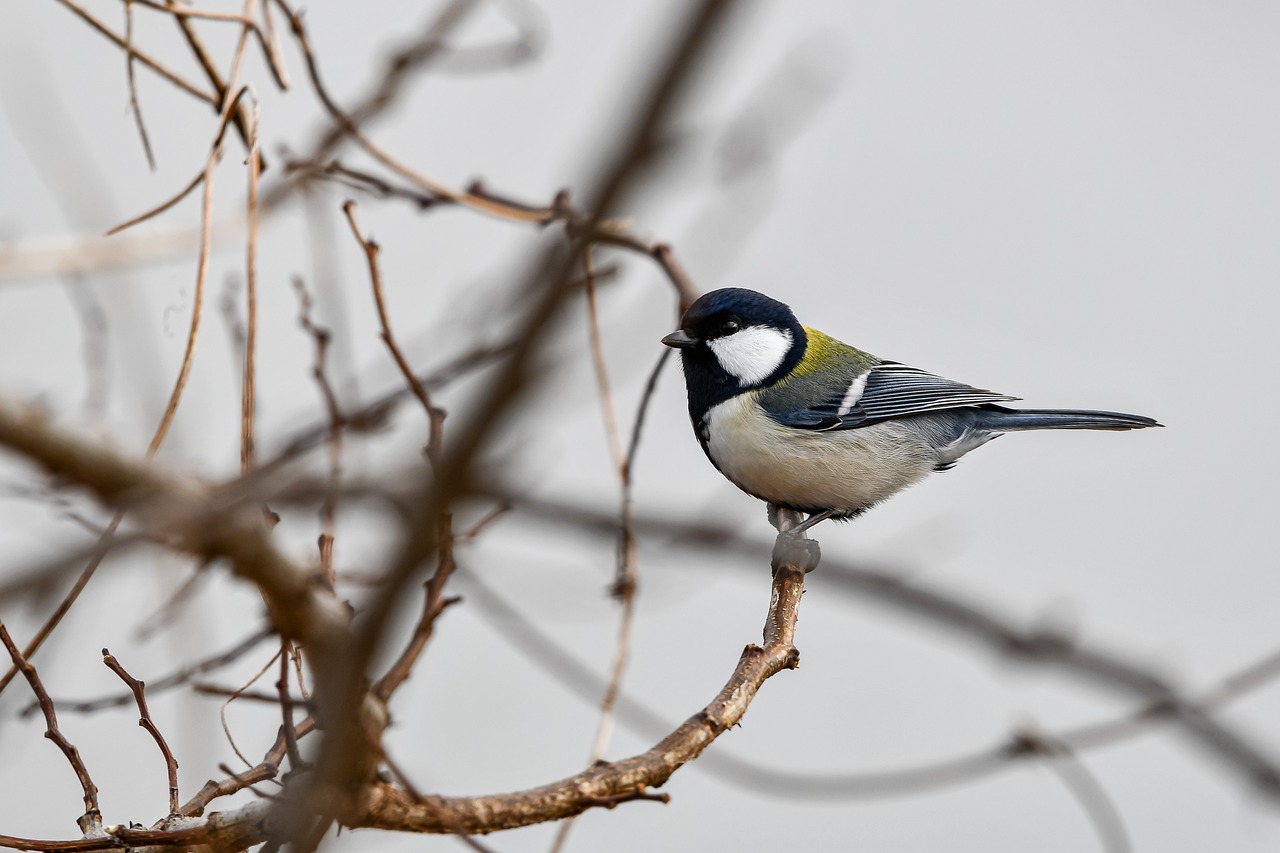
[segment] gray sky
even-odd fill
[[[991,606],[1021,622],[1073,625],[1081,637],[1145,663],[1194,691],[1279,646],[1275,484],[1280,471],[1268,439],[1280,413],[1272,370],[1280,263],[1279,6],[1260,2],[748,4],[682,108],[677,151],[632,206],[636,230],[671,242],[700,287],[749,286],[791,303],[801,320],[872,352],[1041,405],[1111,409],[1155,416],[1169,428],[1138,433],[1040,433],[1004,438],[852,524],[816,530],[828,557],[893,568]],[[817,572],[805,598],[798,639],[804,666],[768,683],[744,722],[713,749],[792,771],[866,771],[909,766],[994,745],[1021,723],[1056,730],[1122,713],[1133,705],[1056,674],[1016,666],[941,629],[844,595]],[[8,4],[0,19],[0,244],[91,236],[167,197],[201,168],[214,118],[142,69],[138,88],[161,167],[148,171],[129,115],[122,54],[55,2]],[[546,50],[531,64],[483,75],[424,74],[372,135],[425,174],[454,187],[480,176],[493,188],[536,202],[581,186],[681,3],[580,3],[539,3]],[[776,800],[726,785],[694,765],[672,778],[669,806],[637,803],[584,816],[571,835],[571,850],[799,849],[1079,851],[1098,848],[1089,822],[1053,772],[1031,765],[926,794],[817,803]],[[0,394],[33,397],[130,452],[142,452],[176,370],[192,301],[193,252],[84,280],[106,316],[105,354],[86,353],[67,284],[51,276],[0,277]],[[477,606],[450,610],[422,668],[399,698],[392,748],[419,787],[451,794],[514,790],[576,773],[590,750],[597,711],[554,684],[495,631]],[[396,373],[382,351],[362,263],[331,190],[310,218],[295,204],[265,225],[262,254],[261,438],[266,447],[321,415],[289,276],[304,275],[335,338],[345,399],[395,386]],[[361,200],[361,224],[380,241],[393,320],[413,363],[427,368],[500,326],[500,301],[537,233],[454,209],[428,213]],[[626,689],[675,721],[697,710],[719,689],[744,643],[757,639],[768,595],[767,561],[683,557],[649,540],[642,543],[641,598]],[[54,695],[87,696],[114,688],[96,650],[129,650],[133,673],[147,678],[253,629],[262,608],[256,594],[216,575],[179,625],[139,644],[131,632],[187,575],[182,562],[148,555],[114,560],[42,666]],[[1085,756],[1123,816],[1138,851],[1274,850],[1280,839],[1276,812],[1181,737],[1160,729]],[[467,554],[463,564],[604,673],[611,658],[617,611],[603,593],[612,571],[612,542],[565,542],[517,513]],[[609,504],[615,496],[579,309],[555,349],[559,374],[505,443],[507,476],[537,496]],[[764,510],[707,465],[689,429],[678,371],[670,370],[656,396],[637,473],[640,511],[707,518],[765,537]],[[238,373],[217,304],[242,263],[240,243],[228,238],[214,255],[202,349],[163,460],[211,478],[233,474],[238,461]],[[80,795],[36,721],[12,719],[25,697],[15,684],[0,700],[0,756],[0,792],[0,832],[71,838]],[[327,81],[348,102],[376,79],[381,57],[419,27],[424,3],[315,4],[306,15]],[[625,273],[601,298],[610,364],[626,424],[674,313],[669,285],[642,259],[618,256]],[[128,711],[65,720],[95,774],[109,821],[152,821],[164,812],[163,770]],[[278,164],[324,126],[296,53],[286,50],[295,88],[276,93],[253,51],[246,71],[262,100],[264,151]],[[184,794],[234,758],[218,730],[216,701],[172,695],[154,704],[181,761]],[[2,495],[6,574],[83,536],[44,507]],[[391,435],[347,458],[353,472],[414,477],[422,427],[406,415]],[[1227,718],[1280,753],[1280,689],[1272,685],[1231,706]],[[385,546],[386,531],[366,512],[350,512],[338,527],[338,564],[358,568]],[[136,39],[196,78],[172,23],[138,9]],[[219,174],[217,210],[229,222],[243,203],[242,150],[232,143]],[[351,833],[334,849],[456,847],[450,840]],[[257,710],[232,707],[228,720],[251,756],[274,731]],[[492,837],[498,851],[546,850],[555,827],[541,826]],[[309,556],[317,529],[302,512],[281,528],[291,554]],[[193,197],[139,234],[195,227],[200,210]],[[502,38],[509,26],[489,8],[465,31],[468,39]],[[0,617],[26,637],[39,614],[0,603]],[[609,757],[645,750],[653,739],[618,730]],[[229,57],[232,31],[212,28],[211,43]],[[118,5],[90,4],[118,27]]]

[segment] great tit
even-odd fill
[[[809,514],[804,529],[825,518],[850,519],[933,472],[950,469],[961,456],[1005,432],[1041,429],[1125,430],[1161,426],[1153,419],[1137,415],[1086,410],[1016,410],[1000,405],[1018,398],[976,388],[871,355],[799,323],[788,305],[750,289],[728,288],[706,293],[685,312],[678,329],[661,340],[681,353],[690,414],[696,437],[713,465],[740,489],[777,507]]]

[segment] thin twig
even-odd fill
[[[158,205],[132,218],[113,227],[105,232],[104,236],[112,236],[162,213],[174,206],[188,195],[204,181],[207,170],[207,163],[193,179],[174,195]]]
[[[292,768],[299,771],[304,765],[298,747],[293,718],[294,703],[289,690],[289,668],[293,650],[292,644],[285,640],[282,645],[280,657],[280,673],[276,685],[282,716],[282,730],[285,736],[286,752]]]
[[[196,676],[215,671],[238,660],[275,633],[269,626],[256,631],[225,650],[177,670],[163,677],[153,680],[148,684],[151,695],[188,683]],[[57,704],[65,712],[90,713],[107,708],[123,706],[133,699],[131,691],[85,700],[58,700]],[[39,709],[37,705],[22,708],[20,714],[25,716]]]
[[[382,77],[371,93],[348,112],[339,107],[330,95],[321,80],[318,66],[302,17],[293,11],[285,0],[275,0],[290,22],[295,39],[304,56],[310,80],[317,95],[337,126],[324,134],[303,159],[316,161],[325,159],[348,136],[355,140],[372,156],[388,167],[432,193],[459,201],[467,200],[466,194],[453,191],[426,178],[389,155],[367,137],[361,127],[391,106],[411,72],[441,55],[445,49],[445,37],[459,25],[476,4],[473,0],[453,0],[431,20],[423,34],[408,47],[395,53],[388,59]],[[288,187],[283,187],[268,200],[268,206],[274,207],[288,191]],[[480,208],[485,206],[482,200],[475,200]]]
[[[262,48],[265,60],[279,88],[283,90],[288,89],[288,77],[279,53],[279,44],[273,26],[268,3],[264,3],[265,34],[252,19],[240,13],[203,10],[165,4],[156,0],[125,0],[144,7],[163,12],[175,17],[239,23],[250,28],[256,37]]]
[[[113,544],[116,532],[123,519],[123,512],[117,512],[96,544],[94,553],[82,570],[76,580],[55,609],[36,632],[23,651],[23,657],[30,660],[60,623],[75,603],[93,576]],[[15,662],[0,678],[0,694],[4,690],[20,670]]]
[[[220,102],[221,95],[212,95],[198,88],[150,57],[130,45],[126,39],[116,33],[72,0],[56,0],[77,15],[100,33],[119,46],[123,48],[143,64],[180,88],[202,101],[217,106]]]
[[[424,585],[424,599],[423,610],[409,643],[393,665],[374,687],[373,694],[385,703],[398,687],[406,680],[432,635],[436,618],[457,599],[445,599],[443,591],[454,568],[451,515],[445,508],[431,521],[437,528],[439,558],[436,570]],[[417,398],[427,415],[429,436],[425,453],[434,473],[440,475],[445,411],[434,405],[426,386],[419,381],[395,340],[388,315],[378,260],[379,248],[377,243],[363,235],[355,217],[355,201],[347,200],[342,207],[353,234],[365,253],[376,307],[381,326],[381,337],[413,395]]]
[[[597,388],[605,424],[606,435],[619,478],[624,484],[627,477],[627,464],[611,388],[600,326],[595,275],[590,245],[584,247],[582,257],[588,318],[588,332]]]
[[[185,816],[192,817],[201,815],[209,803],[220,797],[231,795],[251,785],[274,779],[279,771],[279,767],[287,751],[287,740],[282,726],[274,744],[268,751],[262,762],[248,770],[238,774],[228,774],[228,778],[219,781],[209,780],[195,796],[180,808],[180,813]],[[315,720],[309,716],[295,727],[295,739],[299,739],[315,730]]]
[[[462,599],[455,597],[444,597],[443,592],[446,584],[456,567],[452,535],[448,532],[451,526],[451,518],[446,514],[439,521],[441,528],[439,554],[436,570],[424,584],[424,600],[421,614],[408,643],[391,667],[374,685],[371,692],[384,703],[388,701],[394,692],[407,680],[423,650],[432,637],[435,622],[442,612]]]
[[[260,32],[259,37],[262,41],[268,58],[268,62],[279,89],[286,90],[290,87],[290,82],[285,65],[281,56],[280,44],[271,10],[271,0],[267,0],[263,4],[263,17],[266,37]]]
[[[634,616],[637,585],[637,551],[631,495],[632,458],[637,447],[646,409],[655,384],[652,380],[643,394],[629,451],[623,449],[603,348],[590,246],[583,249],[583,260],[590,341],[598,389],[609,441],[622,494],[619,524],[618,563],[612,594],[622,603],[614,656],[609,680],[600,702],[600,716],[588,764],[602,760],[612,735],[617,701],[630,655],[630,638]],[[572,819],[561,824],[550,848],[551,853],[560,853],[574,824]]]
[[[150,169],[154,172],[156,168],[156,163],[138,99],[134,69],[135,53],[132,46],[133,22],[133,4],[136,0],[125,0],[125,30],[126,68],[130,107],[145,155]]]
[[[139,723],[153,738],[161,752],[166,764],[168,779],[169,812],[171,816],[179,814],[179,792],[177,772],[179,765],[165,739],[151,717],[145,694],[145,683],[131,676],[119,662],[105,647],[102,651],[103,663],[122,679],[133,694],[140,716]]]
[[[299,326],[313,338],[315,354],[311,374],[320,391],[328,416],[327,444],[329,469],[328,474],[329,488],[326,492],[320,508],[321,532],[318,539],[321,572],[331,586],[336,582],[333,564],[334,531],[336,516],[337,490],[341,475],[342,436],[346,421],[336,394],[328,377],[326,364],[331,335],[328,329],[317,326],[311,319],[312,301],[301,278],[295,276],[292,282],[299,301]]]
[[[98,804],[98,790],[91,778],[75,746],[67,740],[58,727],[54,705],[43,685],[34,666],[27,661],[10,636],[4,624],[0,621],[0,640],[6,648],[15,666],[22,672],[38,701],[46,722],[46,737],[55,743],[70,763],[82,787],[85,812],[76,822],[85,835],[101,831],[102,819]]]
[[[216,94],[215,107],[221,111],[228,102],[228,97],[235,88],[239,69],[250,33],[257,30],[252,21],[256,0],[246,0],[242,15],[243,21],[240,35],[228,80],[224,81],[216,64],[196,32],[193,23],[189,18],[179,15],[174,18]],[[235,103],[233,121],[247,151],[252,149],[250,119],[242,104]],[[172,6],[177,6],[176,0],[165,0]],[[260,164],[261,169],[266,170],[265,161]]]
[[[147,458],[153,458],[165,441],[183,395],[193,362],[200,325],[204,290],[208,275],[212,236],[213,173],[221,155],[222,133],[231,108],[228,103],[219,132],[202,176],[190,186],[204,184],[196,283],[191,320],[181,365],[167,404],[146,451]],[[124,510],[118,510],[100,539],[96,553],[82,571],[76,582],[25,649],[24,656],[30,658],[61,622],[101,564],[124,517]],[[14,666],[0,680],[0,693],[9,684],[17,671]],[[243,88],[232,101],[238,101]],[[166,204],[152,213],[165,209]],[[122,226],[141,220],[144,216]],[[243,57],[240,50],[236,58]]]
[[[562,194],[550,207],[519,202],[488,191],[478,180],[463,191],[455,190],[429,178],[388,154],[363,132],[362,126],[389,106],[409,69],[436,58],[448,30],[457,25],[470,6],[465,0],[456,0],[434,21],[417,43],[391,57],[374,92],[349,111],[342,110],[329,92],[320,75],[318,63],[302,18],[289,7],[287,0],[275,0],[290,21],[296,42],[304,57],[312,87],[337,126],[313,146],[300,160],[305,163],[322,163],[345,136],[350,136],[372,157],[428,194],[434,201],[456,203],[505,220],[544,225],[561,221],[572,238],[629,249],[652,257],[664,271],[678,292],[681,313],[698,297],[698,290],[667,244],[642,238],[626,231],[618,221],[603,219],[604,211],[583,212],[572,206]],[[625,160],[635,166],[653,153],[655,133],[636,134]],[[263,206],[273,208],[285,199],[291,187],[284,184],[267,196]],[[611,201],[621,185],[605,188],[601,197]]]
[[[410,390],[420,403],[428,417],[429,436],[425,452],[434,469],[438,471],[443,439],[442,435],[445,412],[434,405],[429,392],[424,384],[420,382],[397,344],[393,335],[387,310],[378,260],[380,247],[374,240],[365,237],[361,231],[355,216],[355,202],[347,199],[342,208],[353,234],[365,253],[376,307],[381,327],[380,336],[401,372]]]
[[[249,152],[247,157],[248,175],[248,188],[246,206],[247,231],[245,268],[246,276],[246,320],[243,356],[240,458],[242,471],[248,471],[253,466],[255,441],[255,397],[258,305],[257,282],[257,246],[259,234],[258,194],[261,159],[258,134],[260,115],[260,106],[256,100],[247,126]]]
[[[153,455],[159,448],[172,424],[192,367],[201,323],[204,293],[208,275],[211,250],[211,234],[213,214],[213,179],[217,161],[217,157],[210,157],[204,174],[202,204],[200,242],[198,254],[196,281],[193,299],[192,314],[180,369],[158,427],[148,448],[148,455]]]

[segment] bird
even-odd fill
[[[1019,398],[959,383],[904,364],[882,359],[799,323],[789,306],[762,293],[742,288],[724,288],[701,295],[684,313],[678,329],[661,340],[680,353],[688,397],[689,415],[699,443],[712,464],[739,489],[770,504],[771,517],[781,508],[809,516],[794,532],[798,533],[825,519],[850,520],[932,473],[951,469],[962,456],[1003,433],[1045,429],[1128,430],[1162,426],[1150,417],[1106,411],[1008,408],[1004,405]]]

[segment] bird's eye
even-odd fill
[[[725,321],[721,324],[720,331],[721,335],[726,336],[734,334],[740,330],[740,325],[736,320],[730,319]]]

